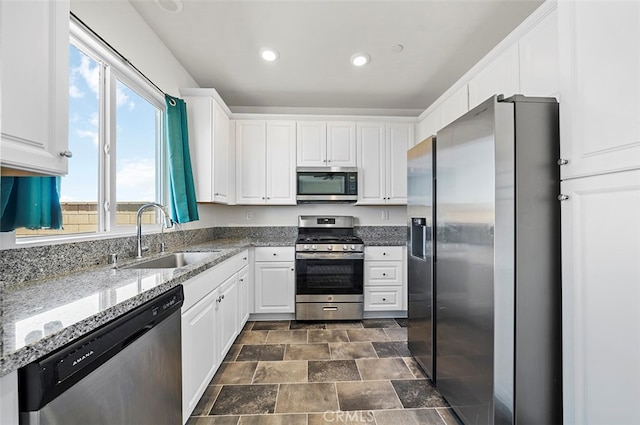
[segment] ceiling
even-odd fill
[[[325,108],[340,108],[356,113],[417,116],[538,7],[543,0],[293,0],[283,1],[259,0],[128,0],[201,87],[215,88],[233,112],[292,112],[294,108],[320,109]],[[348,59],[360,50],[370,54],[371,62],[361,68],[354,67]],[[268,63],[259,57],[259,50],[266,46],[275,48],[279,53],[278,61]],[[164,10],[161,5],[183,9],[177,13]]]

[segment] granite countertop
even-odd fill
[[[176,269],[127,269],[121,267],[163,255],[150,255],[141,260],[130,260],[116,266],[106,266],[55,278],[28,282],[4,287],[2,294],[2,349],[0,355],[0,377],[5,375],[63,346],[180,284],[251,246],[293,246],[296,242],[290,238],[265,240],[233,239],[220,239],[183,247],[178,251],[198,251],[211,252],[211,258]]]
[[[294,246],[295,237],[270,238],[233,238],[217,239],[184,247],[178,251],[198,251],[211,252],[211,257],[200,262],[174,269],[127,269],[121,267],[140,261],[151,259],[160,255],[149,255],[143,260],[129,260],[116,266],[105,266],[53,278],[27,282],[4,287],[2,294],[2,347],[0,355],[0,377],[5,375],[75,340],[133,309],[242,251],[251,246]],[[362,235],[366,246],[405,246],[406,240],[395,235]]]

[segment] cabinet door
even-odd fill
[[[267,122],[266,181],[266,203],[276,205],[296,205],[296,129],[295,122],[291,121],[271,121]]]
[[[214,138],[213,131],[214,126],[212,121],[213,117],[213,104],[215,103],[210,97],[185,97],[184,99],[187,105],[188,123],[189,145],[196,195],[196,199],[200,202],[209,202],[213,201],[213,190],[212,165],[214,160],[213,147],[213,142]]]
[[[407,150],[412,146],[413,136],[413,124],[388,123],[386,127],[386,204],[406,205],[407,201]]]
[[[248,320],[250,314],[252,309],[249,307],[253,305],[252,291],[250,289],[250,276],[248,267],[244,267],[238,274],[238,325],[238,332],[240,332]]]
[[[69,0],[54,1],[14,1],[2,2],[1,24],[2,34],[0,55],[2,59],[1,88],[2,133],[1,138],[2,166],[46,174],[63,175],[67,173],[68,159],[60,154],[68,149],[68,86],[69,18]]]
[[[364,292],[364,311],[398,311],[402,309],[402,291],[401,287],[395,286],[379,286],[375,287],[365,287]]]
[[[236,273],[224,282],[216,292],[218,295],[216,299],[216,333],[217,341],[218,359],[222,361],[233,343],[238,333],[238,297],[237,274]]]
[[[585,2],[558,2],[559,37],[560,41],[560,85],[562,99],[560,103],[561,157],[570,161],[560,169],[563,179],[600,173],[640,168],[640,1]]]
[[[255,262],[255,309],[256,313],[290,313],[294,312],[295,302],[295,286],[294,262]]]
[[[322,122],[297,122],[296,146],[297,150],[297,166],[304,167],[322,167],[326,166],[327,155],[326,146],[326,140],[327,132],[326,123]]]
[[[327,122],[327,165],[334,167],[355,167],[357,163],[356,152],[356,124],[353,122]]]
[[[236,124],[236,196],[237,204],[264,204],[266,201],[265,185],[266,163],[266,121],[250,121],[238,120]]]
[[[357,130],[357,150],[359,174],[358,177],[358,204],[384,204],[386,200],[386,179],[385,181],[386,167],[385,123],[358,123]]]
[[[559,67],[558,44],[558,28],[557,9],[553,9],[547,16],[519,40],[520,82],[520,93],[527,96],[559,96]]]
[[[640,261],[640,170],[567,180],[561,183],[561,191],[570,198],[562,203],[563,331],[563,356],[564,422],[575,424],[640,424],[640,410],[636,407],[640,396],[640,314]]]
[[[471,80],[468,85],[469,95],[469,109],[473,108],[495,94],[504,94],[505,98],[520,93],[519,76],[519,66],[518,45],[516,43],[483,69],[480,73]]]
[[[186,421],[198,402],[217,369],[218,361],[215,337],[216,291],[213,291],[199,302],[182,314],[181,322],[182,334],[182,380],[183,394],[182,401],[183,423]]]
[[[229,179],[231,159],[229,131],[229,118],[219,105],[213,100],[213,161],[212,165],[213,171],[213,201],[226,204],[230,202],[230,183]]]

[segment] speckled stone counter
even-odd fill
[[[61,347],[214,266],[251,246],[294,246],[295,237],[274,234],[273,237],[261,239],[235,238],[216,239],[182,247],[180,251],[202,251],[211,252],[211,257],[197,263],[174,269],[127,269],[122,267],[141,260],[128,260],[117,267],[103,266],[50,279],[13,283],[2,288],[2,350],[0,360],[0,377],[5,375]],[[159,255],[155,254],[146,256],[144,261]]]
[[[358,236],[362,238],[366,246],[404,246],[407,242],[407,228],[404,226],[365,226],[361,227],[356,227],[355,231]]]

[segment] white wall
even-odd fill
[[[227,206],[221,205],[199,204],[199,212],[201,221],[207,223],[211,226],[297,226],[298,215],[350,215],[357,218],[356,225],[377,226],[406,226],[406,206],[357,206],[350,204],[317,204],[290,206],[260,206],[256,205],[246,206]],[[388,212],[388,221],[382,218],[383,212]],[[251,212],[252,219],[247,221],[247,212]]]

